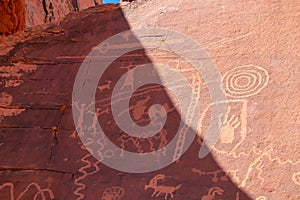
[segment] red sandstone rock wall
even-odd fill
[[[69,0],[62,0],[64,1],[56,0],[25,0],[26,16],[26,27],[30,27],[41,24],[54,21],[60,20],[71,11],[74,10],[72,2]]]
[[[77,10],[81,10],[100,4],[102,4],[102,0],[15,0],[17,1],[9,0],[0,0],[0,34],[13,34],[21,30],[25,30],[25,27],[31,27],[45,23],[61,20],[65,16],[72,11]]]
[[[23,0],[1,0],[0,3],[0,35],[3,34],[13,34],[25,28],[25,17],[24,12],[25,12]]]
[[[78,9],[81,10],[86,9],[86,8],[94,6],[95,4],[94,0],[79,0],[77,1],[78,7]]]
[[[26,12],[26,27],[30,27],[41,24],[60,20],[70,12],[76,10],[82,10],[90,7],[95,6],[96,3],[101,5],[102,1],[96,0],[74,0],[76,1],[68,0],[25,0]]]

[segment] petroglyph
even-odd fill
[[[122,134],[118,139],[118,142],[120,142],[120,146],[122,149],[126,149],[126,147],[134,147],[136,152],[141,153],[143,153],[147,151],[155,153],[157,153],[153,151],[155,151],[162,148],[168,143],[167,136],[168,133],[166,129],[163,129],[160,131],[155,135],[151,137],[145,138],[140,138],[132,137],[126,134]],[[165,155],[165,151],[162,151],[163,155]],[[157,156],[160,156],[158,153]],[[146,143],[147,145],[147,146],[145,145]],[[149,146],[149,148],[146,147]]]
[[[135,105],[129,107],[129,111],[132,111],[133,117],[138,123],[141,118],[142,120],[143,115],[145,115],[147,114],[147,110],[148,106],[145,104],[150,100],[150,96],[149,95],[144,98],[144,99],[137,101]],[[128,109],[127,109],[123,111],[118,114],[119,118],[120,117],[126,112],[128,112]]]
[[[252,96],[259,93],[263,88],[265,88],[268,83],[269,79],[269,74],[267,70],[261,67],[252,65],[247,65],[243,66],[240,66],[232,69],[226,72],[223,77],[224,86],[226,91],[226,95],[233,98],[244,98]]]
[[[219,48],[229,44],[232,42],[245,38],[251,35],[254,32],[251,32],[247,33],[243,35],[238,36],[233,38],[224,38],[218,41],[210,43],[205,47],[208,48]]]
[[[257,200],[267,200],[267,197],[263,196],[260,196],[255,199]]]
[[[98,134],[100,134],[97,129],[98,119],[99,116],[105,113],[108,114],[110,112],[109,108],[106,108],[106,109],[102,111],[101,108],[96,108],[96,113],[89,111],[89,113],[93,114],[94,114],[94,115],[93,120],[91,126],[88,127],[88,130],[93,130],[92,135],[95,136]]]
[[[239,117],[236,117],[234,114],[229,117],[229,114],[231,110],[231,108],[232,107],[228,106],[228,109],[225,115],[224,120],[222,125],[221,118],[220,119],[220,123],[222,127],[221,130],[221,142],[224,143],[232,143],[234,139],[234,137],[235,129],[239,127],[241,123],[239,121]]]
[[[213,171],[209,172],[205,172],[195,168],[194,169],[193,167],[192,172],[196,173],[201,176],[204,175],[211,175],[213,176],[211,180],[213,182],[223,181],[227,181],[229,180],[226,173],[224,171],[220,170]]]
[[[134,87],[134,79],[135,65],[130,65],[132,64],[128,65],[127,67],[120,67],[120,69],[124,68],[127,69],[126,78],[121,88],[121,90],[124,90],[126,87],[128,90],[128,86],[129,87],[131,91]]]
[[[216,104],[222,103],[227,105],[227,111],[225,116],[219,116],[220,122],[218,123],[222,126],[221,131],[221,135],[220,140],[221,144],[217,143],[213,150],[218,153],[223,154],[227,154],[234,157],[238,157],[236,150],[237,150],[240,145],[244,142],[247,134],[247,117],[248,101],[244,99],[236,99],[228,100],[224,102],[211,103],[202,111],[198,126],[198,130],[199,138],[198,142],[201,143],[200,137],[204,137],[204,127],[203,127],[205,120],[208,116],[210,108]],[[223,123],[222,119],[223,117]]]
[[[297,172],[293,174],[292,179],[292,180],[295,184],[300,186],[300,172]]]
[[[10,198],[9,200],[20,200],[29,190],[32,191],[33,189],[37,192],[35,194],[34,192],[33,200],[37,200],[40,199],[45,200],[54,199],[54,195],[52,191],[49,189],[48,188],[44,189],[38,184],[33,182],[28,185],[27,186],[22,192],[18,195],[15,194],[15,187],[13,183],[9,182],[5,183],[0,186],[0,191],[6,189],[4,188],[9,188]]]
[[[219,187],[212,187],[214,188],[210,188],[207,195],[202,196],[201,200],[214,200],[217,194],[218,195],[222,195],[224,192],[224,190]]]
[[[121,200],[121,199],[123,196],[125,192],[125,189],[121,187],[109,187],[111,188],[107,188],[103,193],[101,200]]]
[[[101,92],[105,91],[103,90],[107,90],[111,89],[111,87],[112,81],[108,80],[106,82],[105,80],[106,84],[99,86],[98,87],[98,88],[100,91]]]
[[[74,183],[77,187],[74,192],[73,192],[75,196],[78,196],[76,200],[81,200],[85,198],[85,195],[81,192],[86,188],[86,184],[83,183],[83,180],[87,177],[92,175],[100,171],[100,169],[98,165],[100,162],[101,161],[97,161],[93,163],[89,160],[87,160],[93,156],[91,154],[87,154],[81,158],[81,163],[82,161],[85,165],[83,166],[77,171],[81,173],[81,174],[79,177],[74,179]],[[93,169],[95,170],[90,170]]]
[[[176,186],[172,186],[158,185],[158,182],[161,181],[165,180],[166,176],[162,174],[159,174],[155,176],[155,177],[150,180],[149,184],[145,185],[144,189],[146,190],[151,189],[155,190],[154,191],[151,196],[152,197],[159,197],[162,193],[162,195],[165,194],[164,198],[167,199],[169,195],[172,199],[174,196],[174,192],[179,189],[182,185],[180,184]]]
[[[91,107],[91,106],[95,104],[92,103],[88,105],[84,104],[79,105],[79,104],[80,103],[76,102],[71,103],[73,104],[79,113],[79,116],[77,120],[78,121],[78,125],[77,130],[76,128],[71,136],[70,134],[70,138],[74,138],[77,137],[77,133],[81,135],[84,135],[83,129],[84,123],[83,125],[84,119],[84,113],[88,111]]]

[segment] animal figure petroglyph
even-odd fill
[[[111,89],[111,87],[112,81],[108,80],[106,82],[105,80],[106,84],[99,86],[98,87],[98,88],[100,91],[101,92],[105,91],[103,90],[107,90]]]
[[[202,196],[201,200],[214,200],[216,195],[219,194],[217,195],[222,195],[224,192],[224,190],[218,187],[212,187],[214,188],[210,188],[208,194],[203,196]]]
[[[152,197],[159,197],[159,195],[164,194],[165,194],[165,197],[163,198],[167,199],[170,194],[171,199],[172,197],[173,199],[174,195],[173,193],[181,187],[182,185],[180,184],[174,187],[175,186],[170,186],[158,185],[158,181],[163,180],[167,177],[166,176],[162,174],[159,174],[155,176],[155,177],[150,180],[149,184],[145,185],[144,189],[146,190],[150,189],[150,188],[154,190],[154,191],[151,196]]]
[[[93,121],[92,122],[91,126],[87,129],[89,130],[93,130],[92,135],[94,136],[98,134],[97,131],[98,117],[103,114],[106,113],[108,114],[109,112],[109,108],[107,108],[103,111],[102,112],[101,108],[96,108],[96,113],[89,111],[89,113],[93,114],[94,114]]]

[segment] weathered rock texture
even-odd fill
[[[0,2],[0,13],[1,11],[0,20],[0,34],[4,34],[9,35],[25,29],[25,27],[31,27],[42,24],[52,22],[59,21],[69,13],[72,11],[76,11],[81,10],[97,5],[102,4],[102,0],[24,0],[15,0],[17,1],[9,0],[4,0]]]
[[[161,1],[153,0],[127,4],[122,8],[116,5],[103,5],[70,14],[58,24],[50,24],[31,29],[14,36],[2,37],[0,47],[0,199],[34,199],[34,198],[74,200],[143,199],[147,200],[164,199],[166,192],[176,200],[194,200],[231,199],[240,200],[255,199],[259,200],[272,199],[294,200],[300,198],[300,141],[299,136],[300,112],[298,91],[300,87],[299,77],[300,39],[299,35],[300,7],[298,1],[235,1],[231,0],[217,1],[199,1],[187,0],[179,1],[167,0]],[[179,126],[181,118],[177,102],[171,101],[170,91],[160,85],[150,84],[138,88],[131,97],[129,107],[132,118],[138,125],[147,125],[150,121],[148,110],[152,104],[163,104],[167,111],[167,120],[161,131],[152,137],[145,139],[131,137],[117,126],[111,110],[111,100],[112,92],[118,80],[128,71],[146,63],[161,63],[169,66],[185,76],[200,99],[199,105],[201,109],[198,130],[188,130],[198,132],[198,136],[184,155],[173,164],[158,171],[142,174],[125,173],[109,168],[93,157],[83,146],[74,125],[74,120],[80,122],[81,119],[73,119],[72,105],[80,112],[84,109],[93,109],[72,102],[72,93],[74,81],[79,68],[86,57],[102,41],[122,31],[153,26],[171,29],[182,33],[198,42],[210,55],[221,74],[227,100],[223,102],[211,102],[210,95],[205,82],[188,61],[174,53],[157,50],[147,51],[143,48],[123,55],[115,60],[104,73],[99,81],[95,98],[98,120],[109,139],[120,148],[139,153],[154,151],[161,148],[173,139]],[[221,136],[212,153],[203,159],[198,159],[198,152],[209,123],[211,106],[215,103],[222,103],[226,105],[226,115],[220,117]],[[91,144],[99,146],[99,153],[107,157],[115,155],[110,152],[102,152],[101,147],[108,141],[107,139],[89,140]],[[155,70],[140,74],[134,74],[132,81],[136,80],[138,76],[158,76]],[[139,44],[139,39],[130,34],[122,38]],[[98,134],[93,120],[88,128]],[[196,61],[204,62],[208,57],[195,57]],[[162,35],[167,45],[168,35]],[[159,193],[153,195],[155,188]],[[104,60],[112,56],[107,54]],[[159,160],[164,155],[157,155]]]
[[[25,0],[26,10],[26,26],[29,27],[42,24],[48,22],[59,21],[69,13],[72,11],[76,11],[85,9],[96,5],[97,4],[102,4],[102,1],[96,0]]]
[[[0,3],[0,35],[3,34],[13,34],[17,32],[25,29],[25,11],[24,4],[23,0],[1,0]]]
[[[62,0],[64,1],[56,0],[25,0],[26,14],[26,26],[29,27],[42,24],[44,23],[56,21],[60,20],[67,15],[70,11],[74,10],[73,3],[69,0]]]

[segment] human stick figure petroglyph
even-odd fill
[[[182,185],[180,184],[176,186],[170,186],[158,185],[158,181],[163,180],[167,177],[166,176],[162,174],[159,174],[150,180],[149,184],[145,185],[144,189],[146,190],[150,189],[150,188],[154,190],[154,191],[151,196],[152,197],[159,197],[159,195],[164,194],[165,194],[165,197],[163,198],[167,199],[170,194],[171,199],[172,197],[173,199],[174,195],[173,193],[181,187]]]
[[[95,105],[92,103],[88,105],[84,104],[80,104],[80,107],[78,102],[74,102],[72,103],[75,108],[76,108],[79,113],[77,121],[78,122],[78,126],[77,129],[75,129],[72,135],[69,136],[72,138],[74,138],[78,135],[76,134],[78,131],[78,134],[83,135],[84,135],[83,129],[84,123],[84,118],[85,112],[89,110],[90,109],[92,105]]]
[[[106,108],[103,112],[101,109],[102,108],[96,108],[96,113],[89,111],[89,113],[94,114],[94,115],[92,123],[90,127],[88,127],[88,130],[93,130],[92,135],[95,136],[100,133],[97,132],[98,117],[103,114],[106,113],[108,114],[110,110],[108,109],[110,108]]]
[[[126,78],[121,88],[121,90],[123,90],[127,87],[129,86],[130,90],[134,89],[134,73],[136,65],[133,65],[131,64],[125,67],[120,67],[120,69],[124,69],[123,68],[127,69]]]

